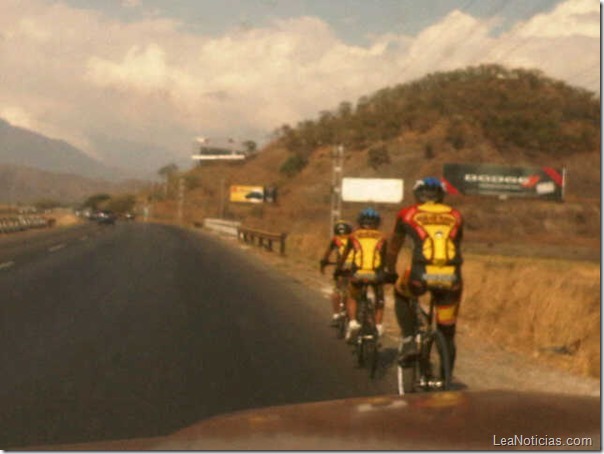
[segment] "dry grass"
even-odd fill
[[[464,268],[465,290],[461,311],[460,321],[471,334],[486,337],[509,348],[556,364],[572,371],[596,377],[600,376],[600,264],[571,261],[491,256],[467,256]]]

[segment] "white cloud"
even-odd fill
[[[5,105],[0,108],[0,118],[1,118],[9,122],[11,125],[28,129],[32,129],[34,125],[31,119],[30,115],[21,108],[16,106],[11,106]]]
[[[557,38],[564,37],[581,36],[600,39],[600,19],[599,15],[600,7],[600,3],[593,0],[571,0],[560,4],[551,13],[539,14],[526,23],[518,26],[515,33],[524,38],[537,37]]]
[[[311,17],[277,20],[262,28],[249,28],[218,36],[202,36],[184,32],[181,23],[155,16],[124,24],[91,11],[74,9],[60,3],[49,4],[42,0],[3,0],[0,5],[0,100],[5,107],[0,112],[43,133],[68,140],[94,154],[104,155],[95,138],[104,135],[125,141],[147,143],[176,152],[188,153],[194,136],[232,136],[268,133],[281,125],[317,115],[318,111],[335,108],[342,101],[353,101],[388,85],[405,82],[432,72],[491,62],[542,69],[547,74],[599,92],[599,9],[593,0],[569,0],[551,11],[519,24],[501,36],[492,36],[497,19],[483,20],[455,10],[414,37],[391,33],[372,37],[367,47],[353,46],[340,40],[329,25],[319,18]],[[139,1],[124,1],[122,5],[132,7],[141,6]]]

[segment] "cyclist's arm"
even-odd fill
[[[351,252],[352,246],[352,241],[348,241],[348,242],[343,251],[337,262],[336,268],[337,272],[342,270],[348,256]]]
[[[332,239],[329,244],[323,255],[322,260],[322,261],[326,263],[329,262],[329,259],[333,252],[336,248],[336,246],[333,239]]]
[[[404,243],[405,237],[405,230],[402,222],[399,217],[396,222],[395,228],[387,244],[387,250],[385,254],[386,271],[391,273],[395,273],[396,269],[397,259],[400,251]]]

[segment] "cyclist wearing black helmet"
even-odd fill
[[[456,320],[462,293],[461,265],[462,261],[460,250],[463,232],[463,220],[459,211],[443,203],[446,192],[445,186],[438,178],[428,177],[416,182],[413,190],[417,203],[403,209],[397,214],[394,232],[388,246],[386,265],[389,278],[395,275],[398,256],[406,237],[410,237],[412,241],[412,250],[411,265],[398,280],[395,286],[395,311],[403,340],[402,351],[399,361],[403,366],[416,357],[417,351],[413,337],[417,324],[416,313],[411,309],[410,300],[429,291],[435,299],[437,323],[438,327],[445,337],[451,354],[451,371],[453,370],[455,355],[455,345],[454,341]]]
[[[347,313],[350,321],[347,328],[346,341],[352,341],[361,327],[357,319],[357,303],[362,282],[371,283],[375,298],[375,314],[376,326],[379,336],[383,335],[383,325],[384,297],[383,284],[386,247],[386,240],[384,235],[378,230],[381,223],[381,217],[377,211],[372,208],[366,208],[360,212],[357,219],[358,227],[350,234],[348,243],[337,265],[336,274],[340,273],[350,256],[352,260],[352,273],[350,279],[347,303]]]
[[[342,255],[348,243],[349,236],[352,231],[352,225],[344,220],[338,220],[334,225],[333,231],[334,235],[327,247],[320,262],[320,269],[322,274],[325,268],[330,262],[330,258],[335,252],[336,256],[336,264]],[[344,275],[334,276],[334,285],[331,298],[332,304],[332,317],[331,324],[335,325],[340,315],[340,309],[341,299],[345,289],[348,285],[348,276]],[[351,256],[348,261],[344,264],[344,268],[349,269],[352,262]]]

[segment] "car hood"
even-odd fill
[[[590,450],[600,450],[600,398],[596,397],[502,391],[456,392],[357,398],[247,410],[209,418],[170,435],[163,437],[27,448],[23,450],[102,450],[311,450],[404,450],[569,449],[567,438],[590,437],[592,443],[581,447]]]

